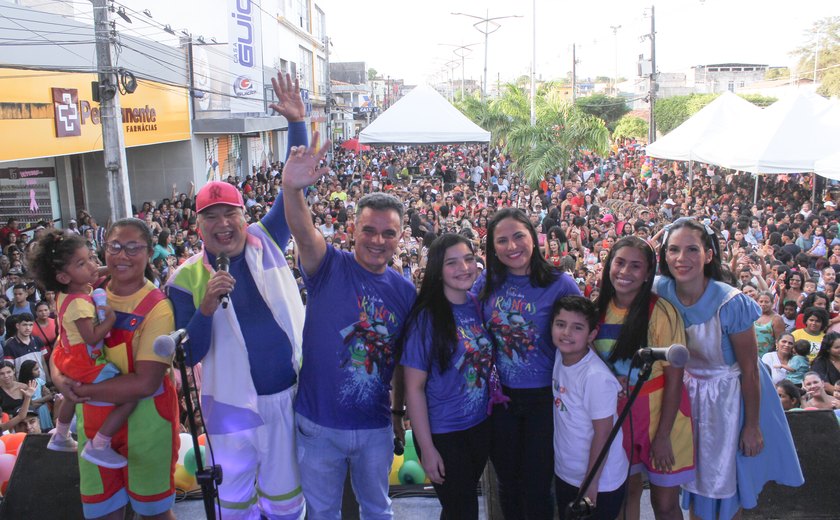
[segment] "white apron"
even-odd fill
[[[687,344],[691,357],[685,368],[684,382],[691,402],[694,431],[696,466],[696,480],[682,486],[688,491],[709,498],[729,498],[737,492],[736,455],[739,447],[741,398],[740,369],[737,363],[730,366],[724,360],[722,349],[722,331],[719,310],[739,292],[733,289],[723,299],[712,319],[704,323],[690,326],[686,330]]]

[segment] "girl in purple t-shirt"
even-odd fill
[[[478,274],[476,259],[471,242],[461,235],[444,234],[433,242],[429,251],[425,277],[416,301],[406,321],[403,357],[401,363],[405,368],[405,384],[407,404],[417,451],[424,469],[434,486],[443,509],[443,518],[478,519],[477,485],[489,456],[491,431],[487,413],[492,350],[490,339],[482,324],[477,300],[469,292]]]

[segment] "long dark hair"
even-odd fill
[[[32,380],[36,379],[33,373],[35,367],[38,366],[37,362],[34,360],[26,360],[21,363],[20,371],[19,372],[18,381],[22,383],[27,384]]]
[[[610,277],[611,267],[615,256],[620,249],[627,247],[634,248],[642,253],[647,263],[647,271],[645,280],[630,306],[621,328],[620,332],[608,359],[612,363],[620,360],[632,358],[637,350],[648,346],[648,332],[651,303],[653,299],[652,291],[656,266],[656,257],[655,253],[648,243],[635,236],[625,236],[618,240],[609,252],[604,266],[601,284],[601,289],[597,302],[599,315],[602,319],[606,314],[610,302],[614,297],[616,292]]]
[[[820,345],[820,349],[817,354],[815,359],[824,359],[828,362],[830,358],[830,350],[833,344],[836,340],[840,339],[840,333],[836,332],[828,332],[824,337]]]
[[[402,335],[398,344],[400,353],[404,346],[406,333],[416,328],[423,329],[427,323],[431,326],[428,332],[432,341],[432,357],[437,361],[441,373],[450,366],[451,357],[457,345],[457,329],[451,305],[444,293],[443,276],[443,266],[447,249],[458,244],[465,244],[474,254],[473,245],[466,237],[451,233],[445,233],[435,240],[429,248],[425,274],[419,293],[405,322]]]
[[[527,229],[531,236],[533,244],[529,269],[530,284],[534,287],[546,287],[558,278],[559,272],[540,253],[537,233],[528,216],[521,210],[517,208],[503,208],[496,212],[488,225],[487,232],[486,271],[486,282],[480,294],[482,300],[488,299],[495,289],[503,284],[507,277],[508,269],[499,259],[496,253],[494,240],[495,236],[495,229],[501,221],[510,218],[522,224]]]
[[[721,263],[719,247],[720,247],[713,229],[706,225],[693,219],[687,217],[678,219],[674,223],[667,226],[662,245],[660,249],[659,268],[661,274],[673,279],[673,276],[667,264],[666,255],[669,241],[675,231],[681,228],[687,228],[699,232],[701,236],[701,242],[705,250],[711,249],[713,253],[712,260],[704,266],[704,276],[717,281],[723,280],[723,274]]]

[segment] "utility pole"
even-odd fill
[[[479,20],[472,25],[484,35],[484,49],[485,53],[484,60],[484,73],[482,79],[482,84],[481,101],[484,102],[487,96],[487,84],[488,42],[489,34],[496,32],[501,26],[496,20],[511,18],[520,18],[520,15],[513,15],[501,16],[490,18],[488,8],[484,17],[465,13],[456,12],[450,13],[453,15],[461,15]]]
[[[618,71],[618,48],[617,33],[618,29],[622,28],[621,24],[616,26],[610,26],[612,30],[614,35],[615,45],[615,68],[613,84],[613,90],[612,95],[617,97],[618,93],[617,89]]]
[[[573,105],[576,101],[576,66],[577,62],[576,57],[576,45],[574,42],[572,45],[572,99]]]
[[[324,46],[326,74],[325,83],[325,110],[327,139],[333,139],[332,132],[331,107],[332,101],[330,71],[330,50],[331,42],[328,36],[325,35],[323,40]],[[327,161],[331,163],[333,155],[331,148],[327,153]]]
[[[656,49],[655,39],[656,35],[655,26],[655,7],[651,5],[651,30],[650,34],[651,50],[651,61],[650,84],[649,99],[650,97],[650,118],[648,144],[655,142],[656,138],[656,124],[654,112],[655,106],[657,78],[655,49]]]
[[[114,39],[110,17],[110,10],[113,6],[109,0],[92,0],[96,46],[98,79],[98,96],[100,100],[100,114],[103,138],[103,151],[112,221],[132,216],[126,157],[117,74],[113,66],[113,44]]]
[[[536,61],[536,0],[532,0],[532,65],[531,70],[530,93],[531,97],[530,102],[530,124],[532,127],[536,125],[536,114],[535,109],[536,87],[535,73]]]

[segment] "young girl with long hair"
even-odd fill
[[[642,490],[642,473],[646,474],[650,483],[651,501],[657,519],[682,519],[679,502],[680,485],[694,480],[694,453],[690,406],[683,382],[683,370],[660,361],[654,364],[650,379],[645,382],[628,419],[623,426],[624,445],[631,462],[631,469],[625,510],[629,519],[639,519]],[[665,347],[686,342],[683,320],[670,303],[652,294],[656,265],[655,252],[645,241],[635,236],[627,236],[620,239],[610,251],[605,263],[598,306],[600,318],[600,326],[595,342],[596,349],[626,388],[627,395],[637,383],[638,369],[630,366],[638,349],[648,347]],[[627,399],[619,399],[619,409],[624,407]]]
[[[489,456],[491,433],[488,417],[489,383],[492,355],[492,343],[482,323],[477,300],[469,292],[478,274],[476,259],[471,242],[463,236],[447,233],[436,239],[430,248],[425,277],[416,300],[406,320],[402,364],[405,368],[406,400],[416,446],[423,468],[433,484],[443,509],[442,518],[478,519],[477,485]]]

